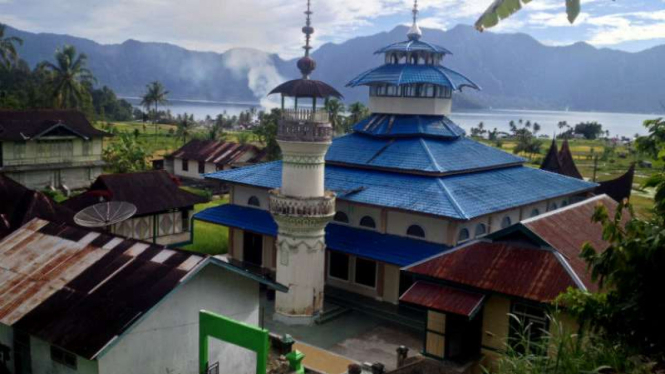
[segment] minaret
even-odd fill
[[[325,155],[332,141],[333,130],[329,120],[329,113],[323,109],[323,101],[330,97],[342,97],[335,89],[322,82],[309,79],[317,64],[309,55],[311,35],[314,31],[311,22],[310,0],[307,0],[306,25],[301,29],[306,36],[305,55],[296,63],[303,77],[281,84],[269,94],[279,93],[281,97],[281,119],[278,124],[277,140],[282,152],[282,184],[280,189],[271,191],[270,202],[270,211],[278,226],[276,277],[277,282],[289,286],[289,292],[276,294],[275,319],[291,324],[311,324],[323,307],[325,271],[325,227],[335,214],[335,194],[324,189],[324,163]]]

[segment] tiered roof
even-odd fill
[[[381,83],[399,86],[421,83],[427,83],[449,88],[453,90],[461,90],[464,86],[476,89],[481,89],[478,85],[460,73],[439,65],[388,64],[379,67],[371,69],[361,74],[349,82],[346,86],[353,87],[364,85],[369,85]]]

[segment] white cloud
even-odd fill
[[[632,41],[641,41],[655,39],[665,38],[665,10],[650,12],[633,12],[609,15],[589,18],[587,22],[592,26],[591,36],[588,41],[591,45],[606,46]]]

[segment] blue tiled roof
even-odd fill
[[[556,197],[589,191],[597,186],[596,184],[528,167],[519,166],[462,174],[435,177],[383,171],[358,169],[340,166],[326,165],[325,187],[339,194],[337,199],[464,220]],[[236,169],[206,174],[207,178],[265,188],[278,188],[281,184],[281,162],[277,161]]]
[[[409,52],[418,51],[431,52],[441,54],[453,54],[449,50],[441,46],[433,44],[419,40],[407,40],[409,41],[398,42],[382,48],[376,51],[375,54],[379,54],[389,52]]]
[[[445,67],[438,65],[389,64],[386,64],[365,72],[349,82],[347,86],[353,87],[361,85],[368,85],[376,83],[384,83],[398,86],[419,83],[428,83],[441,86],[448,87],[454,90],[459,90],[465,86],[477,89],[481,88],[463,75]]]
[[[326,245],[330,249],[370,259],[402,266],[406,266],[430,257],[449,249],[447,246],[394,235],[384,234],[378,232],[331,223],[326,227]],[[227,204],[204,210],[194,215],[194,219],[246,230],[265,235],[277,236],[277,226],[269,212],[265,210]]]
[[[381,137],[415,136],[416,135],[431,137],[456,138],[464,135],[465,131],[446,116],[422,115],[402,115],[372,114],[371,116],[361,121],[354,126],[354,131],[374,136]]]
[[[335,139],[326,156],[326,162],[339,163],[384,169],[395,169],[431,173],[439,175],[452,173],[467,172],[474,170],[512,166],[523,163],[525,159],[485,145],[467,138],[447,139],[418,137],[414,138],[377,138],[355,133]]]

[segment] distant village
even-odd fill
[[[296,63],[301,76],[275,86],[269,94],[280,102],[278,108],[196,118],[191,114],[170,112],[168,87],[157,81],[147,85],[140,107],[133,107],[107,87],[96,88],[84,55],[68,45],[57,51],[54,60],[30,69],[15,51],[21,40],[0,37],[0,113],[0,374],[140,374],[299,373],[355,374],[663,373],[663,302],[658,300],[663,249],[665,123],[659,120],[645,122],[650,135],[629,137],[608,133],[599,122],[558,123],[558,134],[541,134],[541,125],[526,118],[509,122],[507,133],[478,124],[467,132],[450,118],[454,96],[465,90],[482,90],[471,78],[446,66],[452,52],[424,36],[418,24],[418,3],[414,1],[410,29],[401,42],[374,47],[384,62],[348,81],[348,87],[369,87],[367,104],[346,104],[338,89],[316,78],[317,63],[311,55],[312,7],[307,0],[304,54]]]

